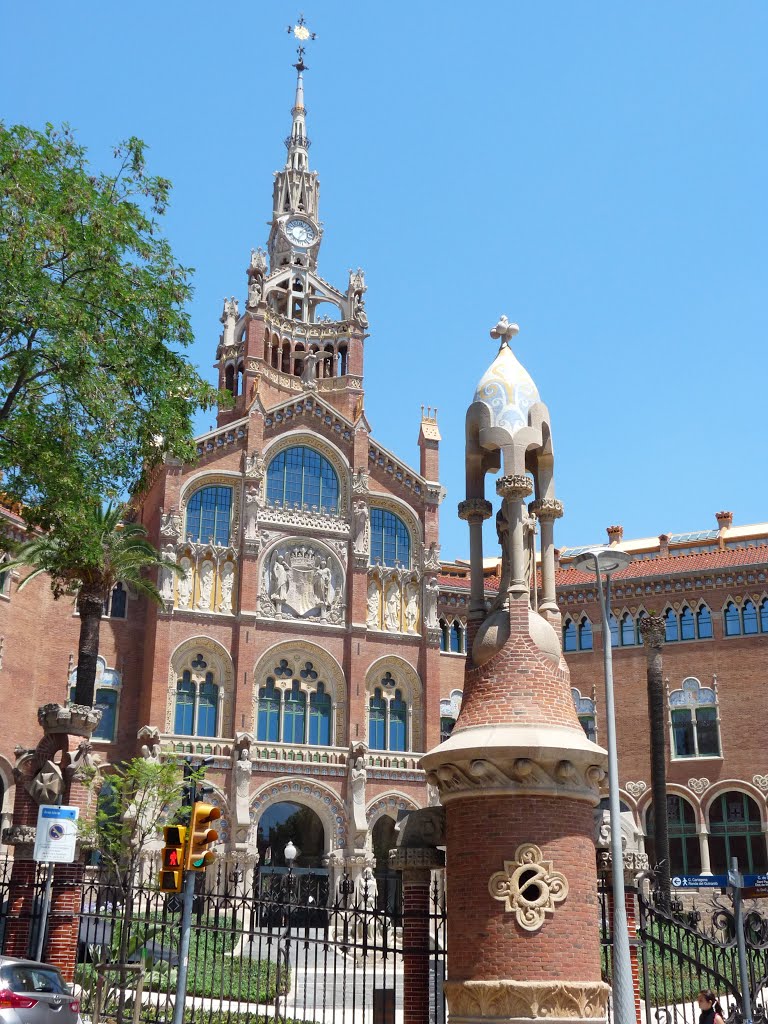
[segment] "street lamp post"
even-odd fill
[[[615,708],[612,663],[612,648],[609,615],[610,603],[610,578],[613,573],[626,567],[631,562],[631,555],[616,548],[596,547],[585,550],[574,559],[573,566],[583,572],[593,573],[596,577],[602,624],[604,673],[605,680],[607,731],[609,799],[613,904],[613,931],[612,998],[615,1024],[635,1024],[636,1018],[625,896],[623,862]],[[606,578],[605,592],[602,581],[603,574]]]

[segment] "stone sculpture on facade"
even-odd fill
[[[418,587],[416,583],[412,582],[407,584],[405,591],[405,617],[406,631],[409,633],[416,633],[418,622]]]
[[[259,607],[261,616],[280,618],[313,618],[334,623],[342,622],[344,618],[344,573],[340,559],[328,552],[323,546],[294,539],[278,543],[264,558],[262,565],[262,589]]]
[[[178,606],[181,610],[189,608],[192,596],[193,576],[193,568],[191,560],[185,556],[178,562],[184,573],[179,577],[178,588]]]
[[[220,581],[221,593],[218,611],[228,613],[233,611],[232,604],[235,571],[233,563],[228,561],[222,566]]]
[[[352,743],[350,747],[348,758],[348,805],[349,817],[353,833],[352,837],[355,848],[364,847],[368,829],[366,815],[366,787],[367,775],[365,765],[365,759],[367,752],[367,745],[363,743]]]
[[[371,579],[368,584],[367,595],[367,611],[366,624],[369,628],[376,629],[380,628],[380,590],[378,585],[375,580]]]
[[[177,541],[181,538],[182,528],[182,517],[177,508],[173,508],[167,513],[162,513],[161,518],[160,533],[161,537],[168,538]]]
[[[439,584],[436,577],[426,577],[424,583],[424,616],[425,626],[432,628],[437,628],[439,623],[438,614]]]
[[[368,537],[369,511],[367,503],[363,500],[359,500],[354,503],[353,509],[354,517],[353,548],[354,555],[364,555],[367,559],[368,553]]]
[[[197,604],[197,608],[201,610],[210,610],[214,578],[214,567],[212,561],[204,560],[200,568],[199,575],[199,594]]]
[[[386,587],[384,598],[384,622],[385,628],[389,631],[400,631],[401,596],[399,584],[392,580]]]
[[[159,578],[158,581],[160,594],[166,604],[172,603],[173,599],[174,572],[168,566],[161,566],[158,573]],[[169,543],[165,547],[163,552],[167,561],[173,560],[175,556],[175,548],[173,544]]]

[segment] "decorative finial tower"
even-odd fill
[[[469,649],[462,709],[451,737],[421,759],[429,783],[438,787],[446,812],[447,873],[450,976],[446,990],[451,1021],[472,1024],[543,1018],[565,1021],[605,1019],[608,988],[601,980],[595,864],[593,811],[604,775],[604,751],[586,738],[577,718],[571,695],[568,668],[562,655],[554,583],[553,520],[563,513],[555,497],[550,417],[534,383],[509,346],[519,327],[502,317],[490,334],[501,342],[498,355],[479,383],[466,418],[466,498],[458,508],[470,528],[471,586]],[[488,607],[484,595],[482,522],[493,513],[485,494],[485,477],[503,467],[495,486],[502,502],[495,521],[503,559],[498,598]],[[541,601],[537,609],[532,533],[536,521],[540,523],[542,548]]]

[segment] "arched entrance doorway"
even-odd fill
[[[400,882],[400,873],[391,870],[389,866],[389,852],[396,844],[395,821],[387,814],[383,814],[375,823],[372,830],[372,845],[376,863],[374,874],[377,882],[379,908],[395,915],[399,906]]]
[[[312,808],[294,801],[281,801],[267,807],[259,819],[257,829],[257,844],[260,857],[259,868],[259,891],[261,899],[267,902],[266,910],[284,914],[287,903],[293,907],[295,913],[301,912],[295,922],[304,921],[303,913],[309,915],[305,923],[311,927],[322,927],[323,921],[316,918],[325,912],[318,909],[326,907],[328,896],[328,870],[322,865],[325,846],[325,831],[321,819]],[[297,850],[290,873],[284,850],[290,841]]]

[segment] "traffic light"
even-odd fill
[[[159,886],[161,891],[175,893],[182,892],[183,870],[186,851],[187,828],[180,826],[167,826],[163,828],[164,836],[164,846],[162,852],[161,869],[159,879]]]
[[[206,847],[218,839],[218,831],[209,827],[211,823],[220,817],[221,813],[219,808],[204,802],[198,801],[193,805],[189,830],[189,842],[187,848],[185,866],[187,870],[202,871],[215,860],[215,854]]]

